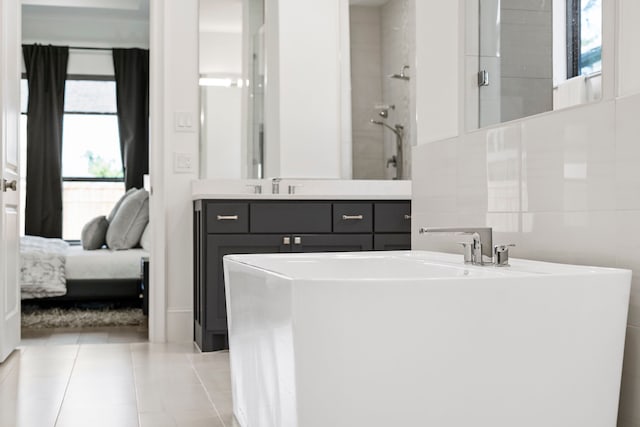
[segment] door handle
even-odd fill
[[[237,221],[239,218],[239,216],[237,215],[217,215],[217,220],[220,221]]]
[[[16,180],[8,181],[5,179],[3,179],[3,184],[2,186],[3,192],[7,192],[8,189],[10,189],[14,191],[17,191],[17,182]]]

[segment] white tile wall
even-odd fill
[[[462,135],[456,138],[424,144],[414,149],[413,213],[414,223],[413,248],[461,252],[449,239],[436,239],[415,233],[420,226],[493,226],[496,243],[517,243],[512,256],[556,262],[628,268],[634,271],[620,414],[620,427],[640,426],[640,414],[637,397],[640,390],[640,206],[640,94],[612,101],[602,102],[541,115],[532,118]]]
[[[503,122],[552,110],[552,23],[550,2],[546,1],[536,2],[516,0],[501,0],[500,5],[500,43],[501,113],[500,122]]]

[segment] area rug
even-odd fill
[[[22,327],[30,329],[59,328],[77,328],[94,327],[117,326],[143,326],[146,322],[146,316],[144,316],[141,308],[98,308],[94,309],[80,308],[64,308],[56,307],[50,308],[28,307],[23,307],[22,316]]]

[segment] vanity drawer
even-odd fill
[[[249,230],[249,214],[248,203],[218,203],[209,202],[206,206],[206,229],[207,233],[247,233]]]
[[[394,233],[411,232],[411,202],[380,202],[375,204],[375,220],[374,231],[377,232]]]
[[[279,203],[271,202],[251,203],[250,208],[251,212],[250,227],[251,233],[326,233],[331,232],[331,203],[305,202],[295,201],[297,202],[285,202]]]
[[[333,208],[333,231],[337,233],[366,233],[372,231],[373,223],[373,212],[371,203],[334,203]]]

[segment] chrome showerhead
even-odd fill
[[[400,73],[398,74],[393,74],[389,75],[389,78],[405,80],[406,81],[410,80],[410,78],[409,76],[405,74],[405,70],[409,69],[410,68],[408,65],[404,65],[402,68]]]

